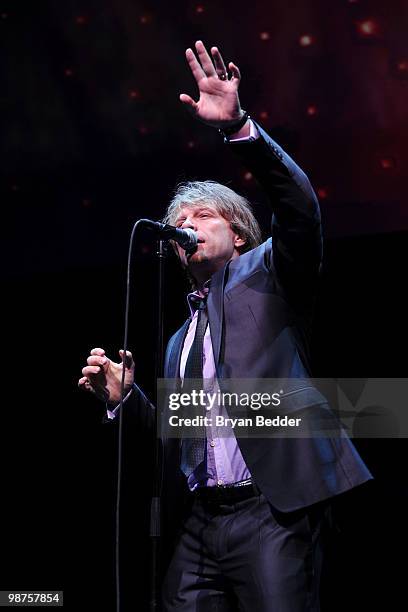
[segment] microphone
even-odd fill
[[[153,231],[162,238],[166,240],[173,240],[179,244],[184,250],[188,251],[194,249],[198,243],[198,235],[190,228],[182,229],[177,227],[147,219],[141,219],[140,224]]]

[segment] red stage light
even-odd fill
[[[129,97],[132,99],[139,99],[140,97],[140,92],[137,90],[131,90],[129,93]]]
[[[259,36],[260,36],[260,39],[265,41],[270,39],[270,35],[269,32],[263,31],[265,32],[261,32]]]
[[[140,16],[140,22],[142,25],[146,25],[151,23],[152,21],[152,16],[149,14],[144,14]]]
[[[264,120],[268,119],[269,117],[269,113],[266,111],[262,111],[259,113],[259,117]]]
[[[317,193],[318,197],[322,200],[327,199],[329,195],[329,190],[326,188],[328,187],[321,187],[317,188]]]
[[[404,73],[408,72],[408,60],[401,60],[397,62],[397,68],[399,72],[404,72]]]
[[[316,105],[312,104],[308,106],[306,111],[308,116],[314,116],[318,114],[318,110]]]
[[[196,8],[196,13],[202,14],[205,10],[204,6],[202,5],[197,5]]]
[[[250,181],[253,177],[252,173],[248,172],[245,172],[243,176],[243,177],[245,181]]]
[[[385,157],[380,160],[380,164],[383,170],[388,170],[396,167],[396,162],[395,158],[391,157]]]

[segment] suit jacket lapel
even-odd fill
[[[229,262],[211,278],[211,284],[207,302],[208,315],[210,328],[211,338],[213,349],[214,359],[218,375],[219,373],[218,369],[222,344],[223,324],[224,296],[224,289],[227,277],[228,270],[230,262]]]
[[[192,318],[188,318],[183,325],[173,337],[171,347],[169,345],[164,366],[164,377],[170,381],[167,388],[167,393],[180,390],[181,386],[180,371],[180,364],[183,345]],[[176,459],[173,458],[179,467],[180,462],[179,454],[181,447],[181,439],[176,439],[169,437],[167,427],[161,434],[163,446],[167,454],[172,452],[176,454]],[[167,417],[164,417],[164,423],[167,423]]]
[[[184,342],[191,320],[189,317],[183,325],[175,335],[172,345],[168,354],[169,355],[164,369],[166,378],[170,379],[179,380],[179,372],[182,349]]]

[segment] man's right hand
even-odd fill
[[[186,58],[193,76],[197,84],[199,92],[199,101],[195,101],[188,95],[184,93],[180,95],[180,100],[193,115],[207,125],[218,128],[225,128],[237,123],[242,117],[244,113],[241,108],[238,93],[241,76],[239,69],[234,63],[230,62],[228,66],[231,75],[230,79],[228,71],[218,47],[211,47],[211,57],[201,40],[195,43],[197,57],[191,48],[186,49]]]
[[[111,404],[119,404],[121,397],[122,362],[118,363],[113,362],[105,355],[105,351],[101,348],[93,348],[87,360],[87,365],[82,370],[83,377],[79,379],[78,386],[84,390],[92,392],[100,399]],[[131,388],[134,381],[134,373],[135,365],[131,353],[127,350],[125,365],[125,386],[124,391],[125,396]],[[123,349],[118,353],[123,360]]]

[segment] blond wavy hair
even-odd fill
[[[177,187],[173,197],[169,204],[162,222],[173,225],[183,207],[192,207],[204,204],[214,209],[229,222],[231,229],[245,242],[239,249],[240,254],[249,251],[262,243],[261,231],[258,223],[253,214],[251,205],[247,199],[226,186],[214,181],[192,181],[180,183]]]

